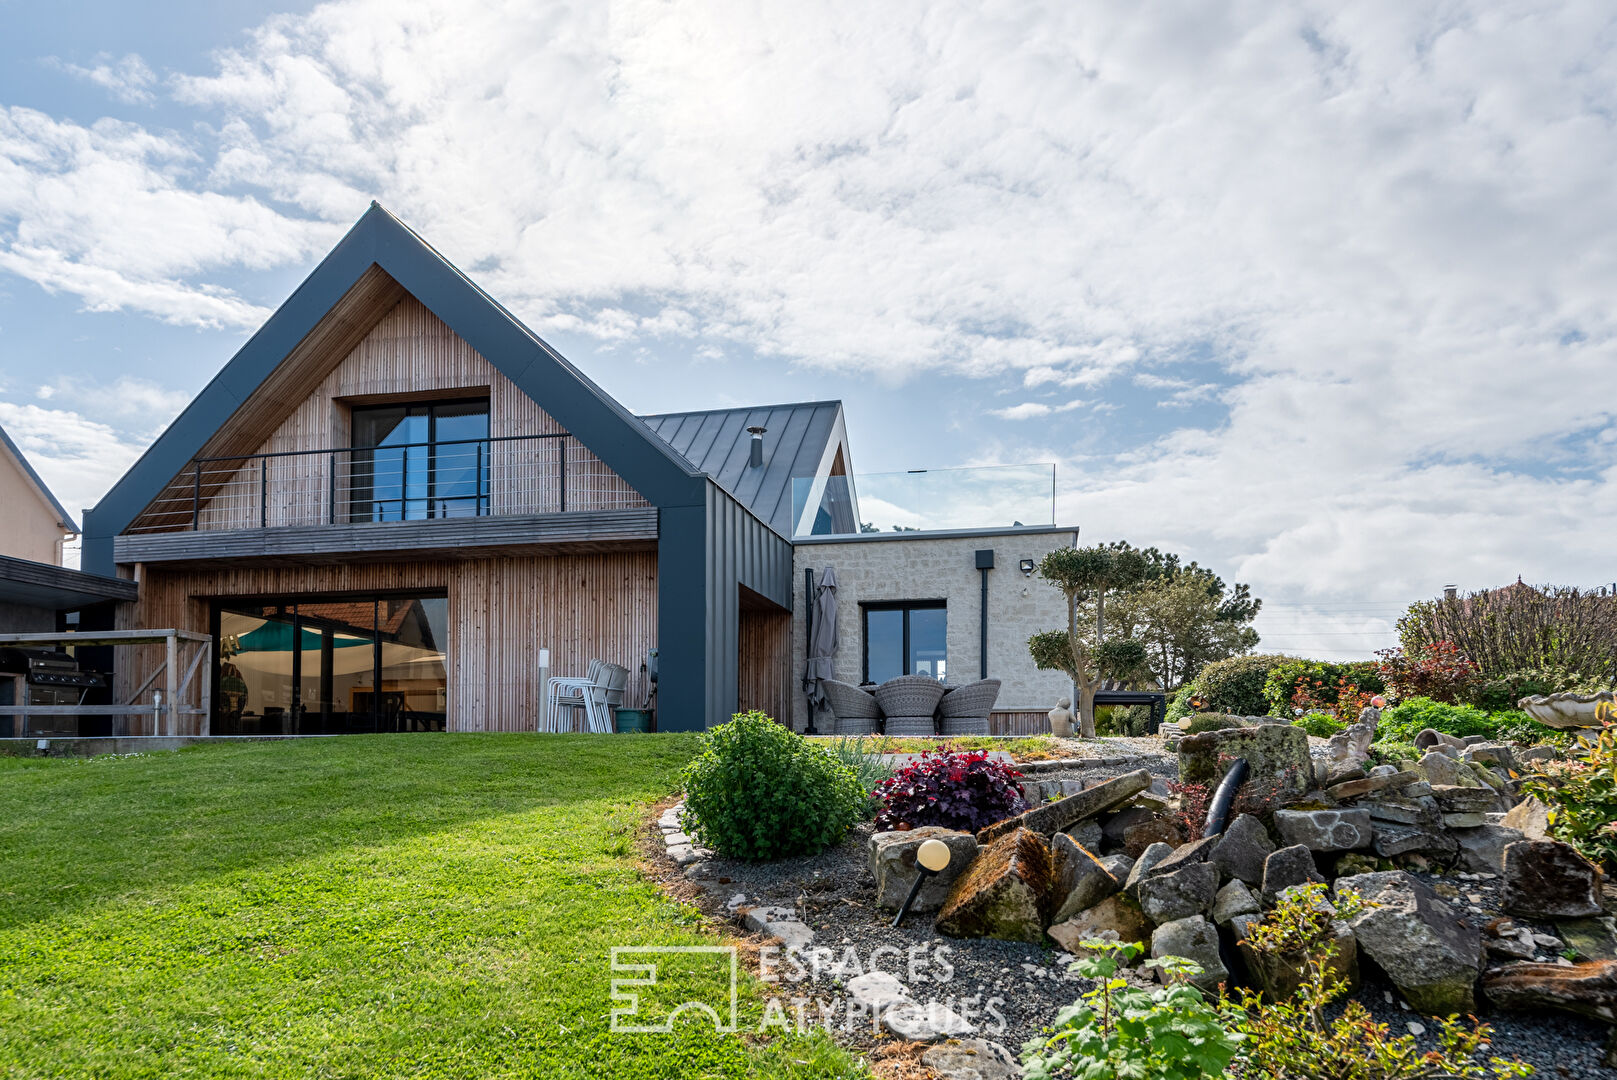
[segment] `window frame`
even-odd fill
[[[427,452],[426,495],[418,499],[408,497],[408,471],[400,477],[400,498],[377,500],[373,494],[367,504],[373,508],[379,503],[399,503],[399,517],[395,519],[377,515],[373,509],[363,520],[367,522],[380,521],[434,520],[457,516],[449,513],[435,514],[435,503],[442,501],[472,501],[473,517],[488,516],[492,511],[492,483],[484,483],[492,452],[493,432],[492,394],[484,394],[435,398],[406,398],[398,400],[368,400],[348,404],[350,471],[361,452],[371,454],[372,463],[377,452],[396,448],[404,450],[407,458],[409,447],[425,447]],[[356,446],[356,413],[403,408],[407,417],[412,409],[424,409],[428,434],[425,442],[405,444],[394,447],[385,445]],[[452,496],[446,499],[437,493],[440,445],[461,445],[468,443],[482,443],[486,448],[476,469],[475,492],[470,496]],[[437,436],[438,409],[471,403],[483,404],[488,433],[481,439],[440,441]],[[411,502],[424,503],[425,515],[419,519],[408,516]],[[356,501],[351,479],[349,497],[349,520],[354,521]],[[370,491],[374,493],[375,485],[373,465]]]
[[[902,611],[901,651],[904,667],[902,674],[911,674],[911,645],[910,612],[918,610],[941,610],[945,612],[944,659],[947,665],[947,613],[948,607],[946,598],[928,598],[930,599],[865,601],[860,601],[862,682],[871,683],[869,615],[872,611]]]

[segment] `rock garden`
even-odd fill
[[[1319,734],[1277,717],[1193,713],[1154,738],[1057,741],[1058,758],[1018,762],[1011,751],[872,756],[854,741],[804,740],[754,713],[715,730],[684,778],[685,800],[665,808],[655,826],[674,888],[760,947],[766,991],[811,1004],[839,1039],[865,1052],[879,1075],[964,1077],[1081,1075],[1081,1059],[1135,1060],[1176,1047],[1177,1068],[1256,1076],[1617,1075],[1617,924],[1607,883],[1617,791],[1617,735],[1594,726],[1608,694],[1541,703],[1540,719],[1585,736],[1535,745],[1427,729],[1390,741],[1382,708],[1365,703],[1351,723]],[[1306,1061],[1360,1062],[1347,1072]]]

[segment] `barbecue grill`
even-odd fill
[[[42,649],[0,648],[0,704],[14,705],[19,704],[50,706],[83,704],[89,692],[107,685],[106,676],[83,670],[75,657],[66,653]],[[78,717],[69,715],[28,716],[25,729],[19,730],[18,716],[0,716],[0,737],[71,736],[78,734]]]

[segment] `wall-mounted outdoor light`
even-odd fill
[[[1019,563],[1019,568],[1025,577],[1031,577],[1035,569],[1035,562],[1030,558],[1022,558]]]
[[[916,859],[918,874],[915,882],[891,925],[894,929],[901,925],[924,884],[933,876],[948,867],[951,859],[951,851],[945,843],[936,839],[929,839],[922,843],[917,851]]]

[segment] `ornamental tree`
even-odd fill
[[[1029,639],[1030,653],[1038,669],[1066,671],[1077,687],[1080,736],[1091,739],[1095,736],[1094,699],[1104,679],[1130,680],[1146,667],[1146,647],[1125,633],[1108,635],[1106,625],[1106,601],[1139,588],[1150,574],[1150,563],[1141,552],[1125,545],[1101,545],[1084,548],[1061,548],[1046,555],[1036,571],[1041,578],[1062,591],[1068,604],[1067,629],[1040,632]],[[1093,623],[1088,617],[1086,605],[1093,605]]]

